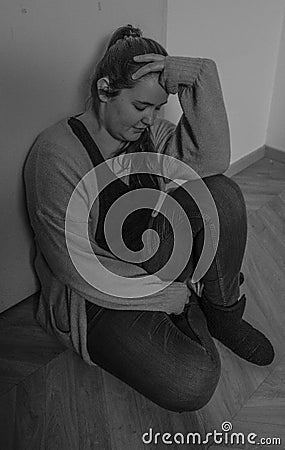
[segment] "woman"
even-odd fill
[[[229,130],[216,64],[208,59],[184,57],[170,57],[160,44],[142,36],[140,30],[129,26],[119,28],[113,35],[103,58],[97,65],[91,88],[92,103],[86,111],[74,117],[63,120],[40,133],[27,159],[24,173],[29,214],[35,237],[36,251],[35,267],[41,286],[36,318],[43,327],[73,349],[90,365],[98,365],[113,374],[162,407],[178,412],[197,410],[207,403],[215,391],[220,375],[220,360],[212,336],[217,339],[243,359],[258,365],[270,365],[274,356],[273,348],[265,336],[242,319],[246,298],[240,295],[239,285],[243,280],[240,272],[247,238],[247,223],[244,199],[237,184],[222,174],[229,166],[230,154]],[[132,173],[109,184],[94,203],[83,188],[81,194],[90,215],[89,219],[75,213],[65,222],[70,199],[77,185],[89,171],[114,157],[142,156],[146,153],[173,157],[183,163],[180,167],[191,167],[202,179],[214,200],[219,217],[220,235],[214,258],[199,284],[191,283],[193,272],[201,254],[207,226],[193,198],[180,186],[168,191],[169,180],[154,173]],[[148,259],[135,263],[116,256],[110,248],[104,234],[104,219],[114,201],[141,187],[163,190],[184,209],[190,222],[193,236],[193,251],[186,255],[186,267],[174,278],[175,267],[170,265],[163,278],[155,275],[168,262],[175,241],[170,222],[159,212],[153,214],[150,208],[141,208],[129,215],[123,225],[122,234],[127,248],[137,253],[142,247],[142,233],[149,228],[155,230],[161,238],[158,248]],[[154,287],[152,295],[123,295],[115,293],[116,283],[110,283],[111,294],[89,282],[79,272],[71,259],[67,241],[79,258],[81,266],[96,277],[102,264],[108,271],[121,276],[127,291],[130,281],[140,283],[145,293]],[[169,94],[178,94],[183,113],[177,126],[157,117],[157,112],[167,101]],[[185,258],[185,246],[191,238],[182,228],[175,238],[181,257]],[[82,231],[84,225],[89,229],[90,252]],[[73,227],[66,232],[66,222]]]

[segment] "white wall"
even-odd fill
[[[166,0],[67,0],[1,0],[0,11],[0,50],[1,60],[0,83],[1,88],[0,117],[1,128],[0,139],[0,204],[1,210],[0,233],[0,312],[37,291],[38,285],[32,267],[33,250],[32,237],[25,210],[25,201],[23,192],[22,169],[25,158],[30,147],[37,134],[43,129],[61,118],[81,111],[86,90],[86,80],[91,74],[95,59],[109,35],[116,27],[129,23],[141,26],[145,34],[165,44]]]
[[[230,123],[232,139],[232,162],[264,144],[284,7],[284,0],[168,0],[168,16],[165,15],[167,0],[1,0],[0,5],[0,51],[1,61],[0,82],[1,90],[0,113],[0,205],[1,209],[0,232],[0,312],[38,290],[38,285],[32,267],[33,250],[32,236],[26,215],[22,176],[22,167],[30,146],[38,133],[47,126],[63,117],[81,111],[87,90],[87,80],[109,34],[114,29],[129,22],[141,26],[146,35],[165,43],[166,24],[168,28],[168,46],[169,54],[211,57],[217,62],[223,87]],[[282,122],[284,115],[284,90],[281,84],[285,71],[284,53],[285,39],[283,35],[268,137],[268,145],[284,148],[284,127]],[[177,105],[172,102],[166,113],[166,117],[174,121],[178,119]]]
[[[266,140],[266,145],[285,151],[285,16],[284,16],[282,33],[280,43],[278,61],[271,105],[269,121]]]
[[[283,14],[285,4],[284,0],[174,0],[168,0],[167,29],[167,47],[170,54],[177,55],[208,57],[216,61],[221,79],[230,125],[232,145],[232,163],[265,144],[271,98],[278,53]],[[166,112],[166,116],[169,120],[176,121],[180,113],[179,107],[173,98],[171,105]],[[285,75],[284,42],[283,53],[283,72],[280,77]],[[285,114],[279,116],[279,124]],[[283,112],[284,110],[284,95],[283,97]],[[285,132],[283,127],[283,137]]]

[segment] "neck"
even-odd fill
[[[95,114],[92,109],[87,109],[79,118],[84,124],[100,150],[105,160],[113,156],[111,155],[118,150],[123,147],[124,143],[121,142],[113,138],[108,132],[102,123],[99,122]]]

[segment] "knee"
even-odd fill
[[[232,202],[236,207],[245,208],[245,202],[243,194],[240,187],[235,181],[228,177],[222,174],[218,174],[208,177],[204,178],[203,180],[207,186],[213,196],[215,200],[219,202],[219,199],[224,202],[225,201]]]
[[[246,217],[246,208],[243,194],[238,184],[230,178],[222,174],[217,174],[202,179],[215,203],[218,210],[222,210],[224,209],[231,210],[242,218]],[[169,194],[182,205],[186,212],[191,217],[200,218],[200,206],[208,205],[208,196],[205,191],[201,188],[201,180],[196,182],[191,181],[189,188],[190,195],[194,194],[194,200],[188,195],[187,191],[181,188],[177,188],[173,193]]]
[[[220,221],[224,223],[232,230],[236,227],[246,228],[247,220],[247,214],[245,200],[242,191],[237,183],[228,177],[222,174],[220,174],[209,177],[203,179],[207,186],[214,200],[219,216]]]
[[[179,377],[177,371],[174,379],[168,379],[168,385],[164,388],[159,400],[157,403],[165,409],[176,412],[184,412],[197,411],[206,405],[212,397],[216,389],[220,376],[221,371],[220,360],[207,370],[203,370],[197,369],[196,373],[189,375],[188,377],[181,373]]]

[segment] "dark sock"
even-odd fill
[[[253,327],[246,321],[242,319],[246,303],[246,298],[244,294],[234,305],[226,307],[212,304],[202,297],[200,300],[200,305],[206,317],[208,327],[210,334],[239,356],[244,359],[254,364],[262,366],[268,365],[274,360],[274,350],[269,340],[259,331]]]

